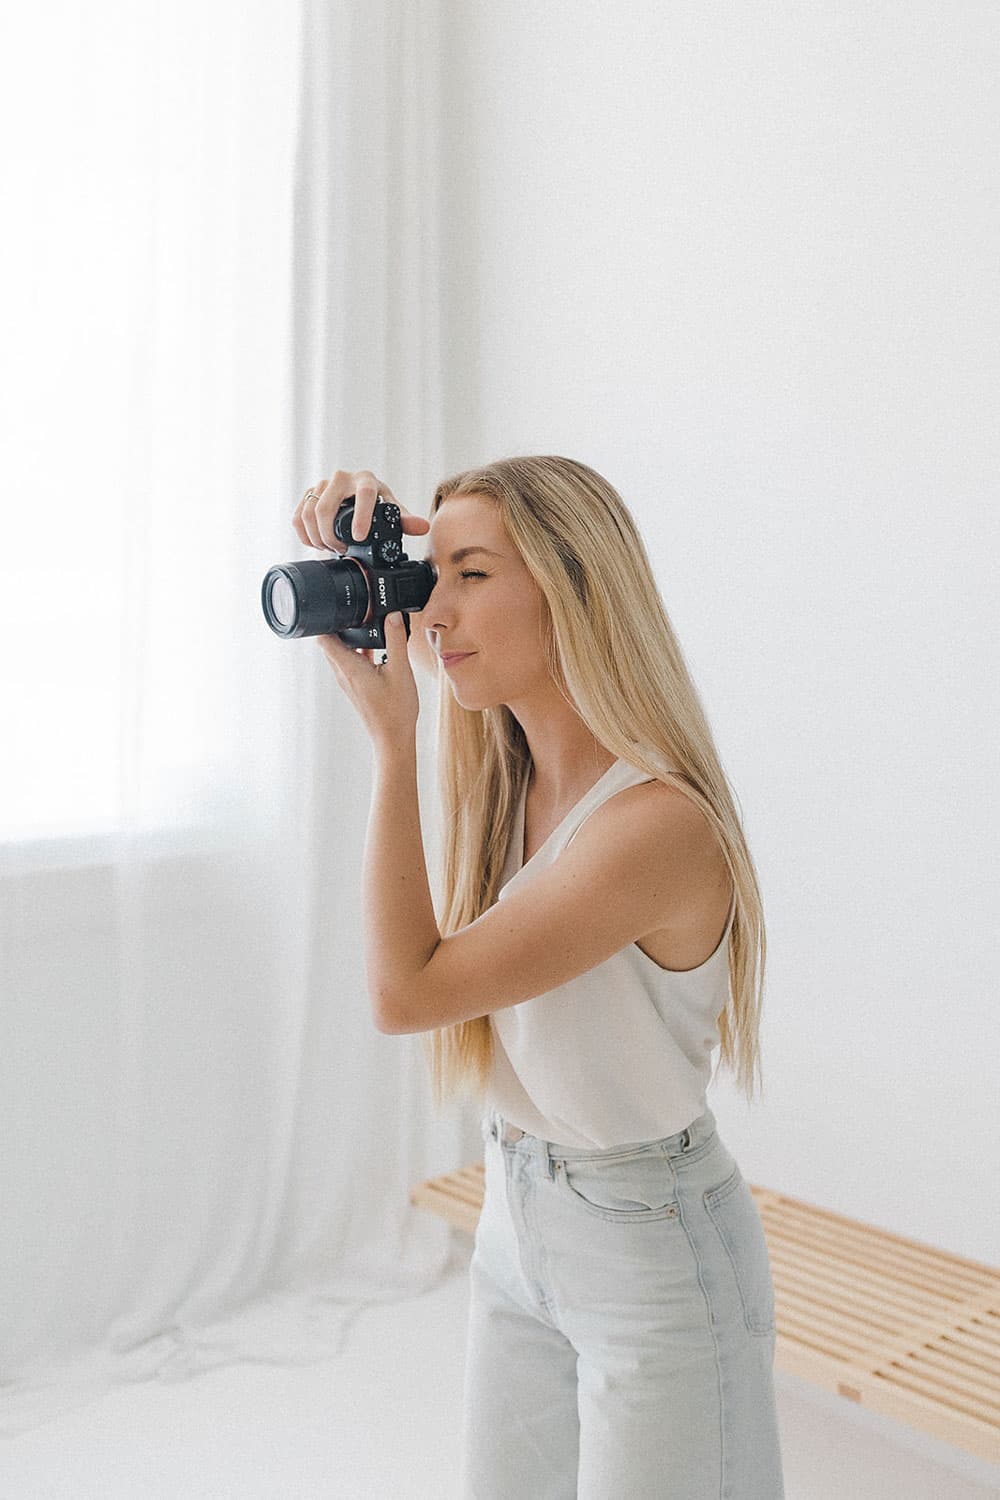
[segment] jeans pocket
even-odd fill
[[[704,1202],[733,1269],[747,1328],[754,1334],[772,1334],[775,1330],[775,1307],[773,1283],[766,1240],[760,1215],[750,1189],[737,1164],[728,1178],[721,1185],[704,1193]]]
[[[557,1176],[577,1204],[591,1214],[611,1222],[645,1222],[676,1217],[678,1211],[674,1178],[669,1162],[661,1152],[642,1152],[615,1157],[560,1160]]]

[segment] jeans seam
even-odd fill
[[[677,1194],[679,1221],[683,1228],[693,1257],[705,1307],[709,1329],[712,1336],[718,1396],[720,1469],[719,1500],[723,1500],[723,1493],[726,1477],[725,1425],[723,1406],[723,1396],[721,1362],[712,1309],[702,1273],[702,1266],[695,1241],[686,1222],[685,1207],[681,1193]]]
[[[744,1324],[751,1335],[758,1337],[769,1336],[774,1332],[775,1322],[759,1323],[751,1310],[752,1291],[744,1286],[744,1278],[725,1234],[713,1211],[715,1207],[724,1202],[738,1189],[743,1186],[744,1181],[737,1165],[729,1180],[718,1189],[704,1195],[705,1205],[716,1233],[731,1266],[743,1315]]]

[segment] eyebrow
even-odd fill
[[[477,553],[481,553],[498,558],[503,555],[482,546],[468,546],[452,552],[450,560],[453,565],[466,557]],[[435,559],[429,555],[425,555],[424,560],[436,567]]]

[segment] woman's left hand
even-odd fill
[[[414,746],[420,703],[408,651],[409,643],[402,613],[397,611],[385,616],[386,662],[379,666],[374,661],[375,652],[351,647],[335,634],[317,636],[317,641],[332,665],[338,681],[354,705],[371,737],[377,754]]]

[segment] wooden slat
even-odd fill
[[[959,1256],[751,1183],[767,1241],[775,1291],[776,1317],[775,1365],[854,1402],[929,1433],[989,1461],[1000,1464],[1000,1269]],[[419,1184],[410,1193],[410,1203],[436,1213],[470,1236],[475,1234],[484,1196],[484,1163],[478,1162]]]

